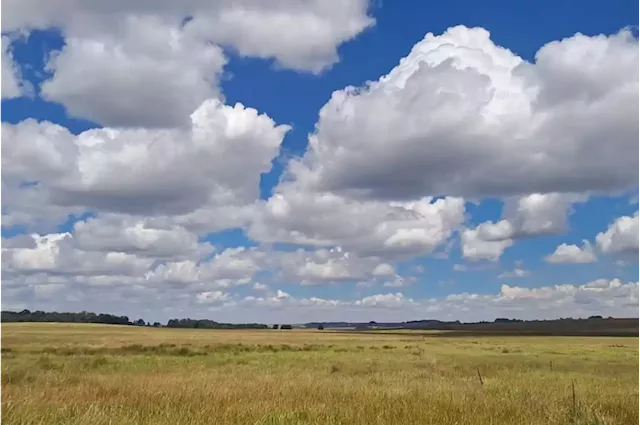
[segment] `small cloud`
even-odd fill
[[[270,288],[268,285],[260,283],[261,282],[257,282],[254,284],[252,289],[256,291],[261,291],[266,292],[270,290]]]
[[[291,297],[291,295],[283,291],[278,289],[276,294],[276,298],[280,300],[283,299],[290,299]]]
[[[372,275],[376,277],[387,276],[394,276],[395,272],[394,267],[387,263],[381,263],[376,266],[372,272]]]
[[[568,264],[572,263],[576,264],[583,263],[590,263],[595,262],[597,258],[590,243],[585,240],[582,248],[581,248],[574,244],[570,245],[564,243],[558,246],[553,253],[545,257],[546,262],[554,264]]]
[[[456,285],[456,281],[452,279],[448,279],[450,280],[444,280],[439,282],[438,285],[441,287],[452,287]]]
[[[472,264],[454,264],[453,270],[459,272],[466,272],[479,271],[495,269],[499,267],[499,264],[494,262],[482,262],[484,263]]]
[[[499,279],[518,278],[520,278],[528,276],[531,274],[529,271],[519,268],[515,268],[514,270],[510,271],[506,271],[497,276]]]
[[[383,284],[384,287],[395,288],[400,288],[410,286],[415,280],[415,278],[410,277],[404,278],[406,277],[396,276],[396,278],[392,281],[387,282]]]
[[[356,282],[356,287],[361,288],[370,288],[376,285],[374,280],[369,280],[367,281],[361,281],[357,283]]]
[[[203,292],[197,295],[196,299],[198,304],[216,304],[226,302],[231,300],[230,294],[220,291],[206,291],[208,292]]]
[[[462,264],[454,264],[453,269],[455,271],[463,272],[468,270],[468,268],[466,265]]]

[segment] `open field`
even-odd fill
[[[436,337],[423,333],[348,333],[287,330],[241,331],[169,329],[80,324],[41,324],[2,324],[2,421],[7,424],[338,424],[361,425],[386,424],[616,424],[638,424],[638,338],[576,337]]]

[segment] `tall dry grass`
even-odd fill
[[[484,424],[638,424],[638,338],[556,338],[526,337],[449,338],[413,333],[398,335],[345,334],[323,331],[243,331],[181,330],[91,325],[31,324],[6,324],[2,326],[2,421],[7,424],[202,424]]]

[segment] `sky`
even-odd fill
[[[97,1],[4,0],[2,11],[2,310],[100,311],[154,321],[179,317],[206,318],[223,322],[390,321],[429,319],[473,321],[500,318],[538,319],[597,316],[638,317],[638,2],[629,1],[448,2],[339,0]]]

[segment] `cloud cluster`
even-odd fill
[[[266,3],[252,0],[225,0],[212,2],[203,0],[138,2],[116,1],[105,4],[99,0],[69,0],[55,5],[43,0],[7,0],[2,20],[3,31],[60,28],[67,37],[90,37],[97,34],[117,34],[126,19],[132,16],[155,20],[166,25],[172,25],[201,39],[220,45],[229,45],[243,55],[276,59],[281,65],[295,69],[319,71],[337,60],[337,46],[351,39],[376,22],[369,14],[369,5],[367,0],[289,0]]]
[[[587,201],[589,192],[612,193],[637,186],[638,153],[637,138],[638,55],[637,42],[627,30],[611,36],[586,37],[579,35],[544,46],[537,54],[535,63],[528,63],[507,50],[495,45],[483,28],[454,27],[439,36],[428,34],[389,74],[361,88],[350,87],[336,92],[322,110],[305,156],[290,163],[285,176],[261,217],[250,229],[251,236],[259,240],[285,240],[296,243],[344,243],[330,232],[348,236],[353,244],[355,233],[373,215],[370,210],[382,211],[381,205],[404,205],[429,196],[503,197],[505,204],[502,221],[484,223],[473,229],[457,229],[464,223],[458,220],[453,228],[460,230],[462,255],[469,260],[496,260],[518,239],[566,231],[566,219],[574,203]],[[411,229],[386,242],[406,247],[430,234],[446,233]],[[557,84],[574,73],[582,76],[558,96]],[[581,68],[582,59],[593,55],[601,60]],[[376,235],[377,228],[369,226],[367,236]],[[412,250],[414,255],[431,251]]]
[[[390,258],[428,254],[448,240],[464,220],[464,201],[460,198],[424,198],[411,202],[360,201],[347,198],[331,193],[314,193],[296,185],[283,184],[278,187],[274,195],[264,203],[255,220],[250,223],[248,233],[253,239],[263,242],[283,242],[314,246],[339,246],[349,251],[354,251],[363,255]]]
[[[15,285],[6,287],[12,296],[4,304],[17,308],[28,305],[34,308],[54,304],[70,310],[83,308],[104,309],[136,317],[147,314],[149,320],[165,320],[171,317],[210,317],[213,313],[217,320],[251,322],[290,322],[294,317],[297,322],[336,320],[361,321],[398,321],[422,318],[469,321],[492,320],[499,316],[526,319],[547,319],[563,317],[586,317],[596,314],[619,317],[633,317],[637,315],[638,297],[638,282],[600,279],[580,285],[567,284],[532,288],[505,285],[496,293],[485,294],[473,293],[459,293],[440,298],[415,299],[398,292],[384,292],[358,298],[344,299],[293,296],[285,291],[259,287],[257,295],[237,296],[225,289],[214,289],[192,292],[154,286],[126,285],[110,285],[111,290],[97,301],[98,287],[84,283],[74,286],[77,290],[72,296],[64,296],[74,283],[52,279],[45,282],[33,279],[21,282],[21,292],[15,292]]]
[[[245,56],[273,59],[282,67],[319,73],[338,61],[337,48],[374,24],[367,0],[297,0],[266,3],[252,0],[230,0],[216,1],[192,0],[181,2],[166,0],[151,2],[111,2],[70,0],[54,4],[45,0],[8,0],[2,19],[3,33],[24,32],[57,28],[66,41],[63,49],[50,57],[47,67],[54,75],[41,86],[44,99],[62,103],[70,113],[107,126],[131,126],[162,127],[184,124],[193,110],[207,98],[219,97],[218,80],[227,61],[223,48]],[[17,96],[14,84],[6,83],[7,96]]]
[[[595,238],[595,242],[600,254],[625,255],[637,258],[638,252],[639,231],[638,222],[638,211],[632,216],[625,216],[619,217],[612,222],[606,231],[598,233]],[[590,263],[597,260],[597,254],[589,241],[585,240],[582,248],[574,244],[570,244],[563,243],[556,248],[555,252],[545,258],[546,261],[552,263]]]
[[[193,214],[196,222],[200,209],[215,215],[216,208],[243,207],[253,203],[258,199],[260,174],[271,170],[271,161],[277,154],[288,126],[276,125],[270,118],[240,104],[233,107],[221,104],[218,100],[211,99],[204,102],[191,116],[191,126],[186,129],[129,129],[101,128],[74,135],[65,128],[52,123],[27,120],[15,125],[2,123],[3,142],[2,171],[3,185],[9,188],[5,203],[12,224],[30,224],[17,219],[25,193],[36,192],[44,210],[49,205],[145,216],[169,215],[178,217],[187,224]]]
[[[504,285],[498,294],[464,293],[436,299],[409,298],[400,289],[423,284],[424,276],[404,272],[399,263],[428,255],[447,257],[458,241],[463,259],[498,261],[504,251],[522,239],[566,232],[572,207],[595,193],[609,195],[636,188],[638,175],[638,43],[627,30],[608,36],[575,36],[542,46],[532,63],[493,43],[484,28],[453,27],[441,35],[427,34],[396,67],[376,81],[336,91],[322,109],[305,155],[291,160],[269,199],[260,199],[261,175],[269,171],[290,128],[243,104],[227,105],[219,85],[229,53],[275,60],[278,66],[319,73],[337,61],[337,47],[373,25],[366,0],[334,1],[257,1],[107,2],[69,0],[56,5],[40,0],[10,1],[2,20],[6,32],[59,28],[66,45],[46,61],[51,77],[40,87],[43,99],[62,103],[71,114],[88,118],[104,126],[77,134],[57,124],[29,119],[17,124],[2,123],[3,227],[24,228],[31,234],[3,239],[2,271],[6,305],[151,313],[151,318],[216,313],[229,320],[265,320],[263,316],[315,320],[327,318],[372,319],[535,317],[601,314],[637,314],[638,284],[611,280],[531,289]],[[594,239],[598,253],[619,255],[638,252],[638,214],[619,218]],[[493,196],[504,202],[501,219],[471,226],[466,203],[480,201]],[[8,44],[3,36],[3,98],[24,94]],[[582,246],[561,244],[546,261],[584,263],[597,259],[590,242]],[[205,239],[214,233],[240,227],[257,246],[219,249]],[[323,284],[355,288],[357,299],[296,296],[290,285],[307,294]],[[529,272],[518,266],[500,278],[528,277]]]

